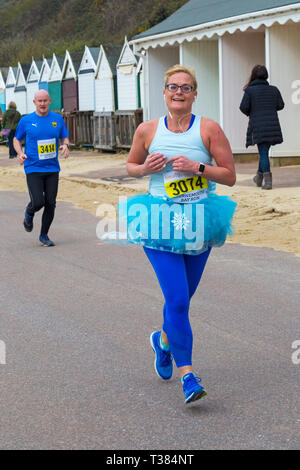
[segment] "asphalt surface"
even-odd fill
[[[41,247],[38,241],[40,215],[36,215],[34,231],[28,235],[21,225],[27,197],[25,193],[0,192],[0,294],[1,316],[0,341],[6,348],[5,364],[0,364],[0,449],[146,449],[299,449],[300,439],[299,375],[300,365],[292,362],[292,343],[300,338],[299,302],[300,282],[300,258],[288,253],[228,243],[225,247],[213,249],[200,286],[191,304],[191,320],[194,333],[194,370],[202,377],[208,396],[199,401],[186,406],[177,371],[169,382],[162,382],[153,370],[154,355],[149,344],[149,333],[161,327],[162,296],[152,269],[141,248],[112,246],[100,242],[96,237],[97,219],[88,212],[74,208],[71,204],[58,202],[56,216],[50,235],[58,246],[51,248]]]

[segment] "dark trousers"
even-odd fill
[[[259,166],[258,171],[262,173],[269,173],[270,171],[270,167],[269,154],[270,144],[266,143],[260,143],[259,145],[258,143],[259,157]]]
[[[17,154],[15,150],[13,145],[13,141],[15,134],[16,131],[15,130],[11,130],[8,137],[9,151],[9,158],[13,158],[17,156]]]
[[[28,214],[32,216],[43,207],[44,207],[42,218],[41,234],[45,235],[48,234],[49,229],[54,217],[58,187],[59,176],[59,172],[44,173],[34,172],[26,175],[28,189],[30,197],[30,201],[27,207]]]

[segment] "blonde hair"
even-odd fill
[[[8,109],[16,109],[17,107],[15,102],[11,101],[10,101],[8,105]]]
[[[196,91],[198,86],[194,69],[192,67],[184,66],[177,64],[168,69],[165,73],[165,86],[167,85],[168,81],[169,78],[176,73],[184,73],[189,74],[193,81],[194,91]]]

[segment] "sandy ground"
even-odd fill
[[[252,181],[256,165],[237,164],[237,184],[233,187],[217,185],[217,194],[231,196],[238,204],[234,220],[235,234],[228,241],[263,247],[268,247],[293,253],[300,256],[300,167],[290,167],[286,173],[280,169],[273,168],[274,188],[270,191],[264,191],[255,187]],[[119,197],[147,191],[148,183],[148,177],[137,179],[129,177],[126,172],[125,165],[127,154],[102,154],[92,151],[73,151],[69,159],[61,161],[61,173],[58,200],[72,202],[76,207],[91,211],[95,216],[99,204],[107,203],[115,205]],[[7,159],[7,149],[1,145],[0,152],[0,190],[27,191],[26,183],[23,169],[16,161]],[[286,184],[281,184],[285,175],[293,180],[293,184],[289,184],[286,178]],[[279,182],[276,186],[276,177]]]

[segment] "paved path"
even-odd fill
[[[177,374],[167,383],[160,381],[153,371],[153,356],[148,337],[153,330],[160,328],[162,297],[152,270],[141,249],[134,247],[116,247],[103,244],[95,237],[97,219],[87,212],[75,209],[68,203],[59,202],[51,235],[57,244],[55,248],[42,248],[37,241],[40,216],[36,216],[36,225],[32,234],[23,232],[21,221],[27,197],[24,193],[0,192],[1,243],[0,248],[0,287],[1,319],[0,340],[6,344],[6,364],[0,364],[0,449],[297,449],[300,441],[299,378],[300,366],[292,363],[292,343],[300,337],[299,305],[300,259],[290,254],[266,249],[229,244],[223,248],[213,250],[200,287],[192,302],[191,316],[194,333],[194,367],[203,379],[208,395],[202,400],[186,407]]]

